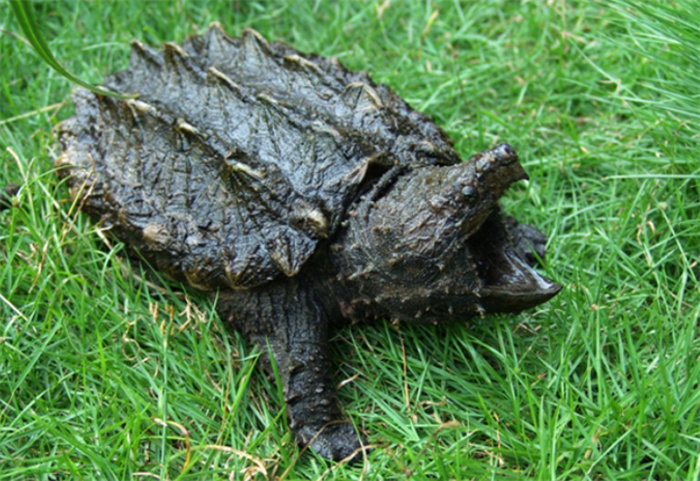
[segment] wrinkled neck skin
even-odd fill
[[[498,200],[513,182],[527,178],[512,147],[503,144],[477,155],[465,163],[452,166],[422,168],[397,177],[390,185],[381,181],[351,207],[348,223],[331,246],[331,254],[312,270],[333,274],[329,277],[318,276],[324,288],[331,291],[327,297],[337,303],[340,317],[352,321],[383,317],[394,320],[437,323],[461,320],[488,312],[518,312],[546,301],[562,288],[532,270],[533,259],[531,246],[539,257],[543,257],[546,237],[534,228],[522,225],[501,213]]]

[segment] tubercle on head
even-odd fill
[[[448,167],[437,168],[430,175],[435,181],[432,185],[428,185],[425,191],[429,197],[429,208],[439,216],[446,217],[445,225],[455,224],[459,226],[459,231],[462,238],[466,238],[478,229],[481,224],[496,206],[499,200],[512,183],[529,178],[518,161],[517,152],[507,144],[501,144],[495,147],[476,154],[466,162]]]
[[[379,251],[417,252],[425,256],[438,255],[456,240],[463,241],[476,230],[497,205],[498,201],[513,182],[527,178],[527,174],[519,163],[515,150],[507,144],[502,144],[475,155],[467,162],[449,166],[431,166],[415,170],[397,178],[390,188],[372,193],[360,199],[354,210],[361,214],[358,219],[350,216],[351,223],[359,224],[356,229],[359,236],[365,238],[357,241]]]
[[[460,175],[452,189],[466,198],[466,203],[481,201],[488,199],[498,200],[505,192],[511,184],[519,180],[525,180],[529,177],[518,161],[517,152],[509,145],[504,143],[495,147],[476,154],[468,160],[465,164],[461,164]]]
[[[354,312],[362,306],[359,300],[367,301],[379,310],[379,301],[385,306],[394,306],[394,312],[408,314],[413,318],[417,307],[423,303],[445,302],[445,316],[474,314],[480,307],[478,296],[481,283],[476,266],[471,257],[469,239],[478,232],[485,221],[497,208],[499,199],[512,183],[527,177],[510,145],[503,144],[473,156],[468,162],[446,166],[430,166],[410,171],[399,177],[390,185],[367,193],[352,207],[340,242],[343,247],[332,251],[339,272],[344,273],[339,280],[357,294]]]

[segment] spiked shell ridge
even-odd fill
[[[350,205],[374,172],[393,168],[456,164],[460,161],[445,133],[385,86],[373,83],[364,72],[350,72],[335,59],[301,53],[282,43],[268,42],[254,30],[244,30],[240,39],[227,36],[216,23],[204,35],[188,37],[182,44],[166,43],[160,52],[133,41],[129,68],[107,78],[104,85],[117,92],[138,95],[135,99],[121,100],[78,89],[73,93],[77,115],[63,122],[58,131],[64,151],[55,164],[84,209],[150,260],[160,270],[203,290],[225,285],[237,289],[259,286],[281,275],[295,276],[321,243],[333,235]]]

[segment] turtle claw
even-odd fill
[[[349,462],[354,462],[360,459],[364,443],[360,439],[357,434],[352,423],[345,421],[327,423],[323,428],[315,434],[308,444],[317,454],[325,458],[337,461],[347,460]]]

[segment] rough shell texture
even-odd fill
[[[134,41],[129,69],[106,78],[105,85],[118,92],[139,94],[135,99],[121,100],[78,89],[74,95],[77,115],[60,125],[60,138],[64,152],[57,163],[84,209],[172,277],[203,289],[227,286],[237,289],[261,285],[281,275],[294,276],[315,250],[319,241],[332,235],[367,176],[377,175],[392,166],[449,165],[460,161],[443,131],[384,86],[374,84],[364,73],[351,73],[335,60],[302,54],[282,43],[268,42],[251,29],[238,38],[230,38],[215,24],[206,34],[189,38],[180,46],[169,42],[158,52]]]
[[[274,359],[287,407],[287,418],[295,440],[334,460],[356,456],[363,443],[337,406],[328,345],[330,327],[339,323],[389,318],[410,322],[451,322],[490,312],[518,312],[547,301],[562,288],[532,269],[545,254],[546,235],[505,215],[497,203],[512,183],[528,177],[514,149],[505,143],[478,153],[462,164],[445,133],[384,86],[373,84],[364,73],[350,73],[335,60],[300,53],[281,43],[269,43],[252,30],[232,39],[215,26],[204,35],[188,38],[181,46],[169,43],[159,52],[134,42],[130,68],[107,78],[106,86],[120,93],[138,93],[137,99],[114,99],[78,89],[74,95],[77,114],[59,127],[63,153],[56,162],[77,204],[163,273],[212,292],[220,317]]]

